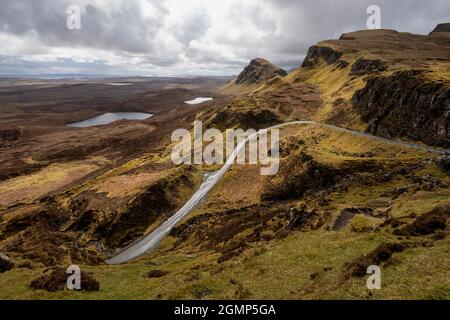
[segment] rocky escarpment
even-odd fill
[[[371,73],[382,71],[385,71],[387,68],[387,63],[379,59],[368,59],[360,58],[352,65],[351,70],[353,74],[358,75],[366,74]]]
[[[280,122],[280,120],[277,114],[271,110],[265,109],[249,110],[242,112],[236,112],[236,110],[229,109],[225,109],[219,111],[209,122],[212,127],[216,127],[224,130],[227,128],[238,126],[236,127],[246,130],[251,128],[256,129],[260,129],[268,127]]]
[[[338,170],[329,167],[312,159],[312,157],[302,152],[298,154],[289,157],[282,164],[279,174],[280,180],[274,179],[268,182],[264,187],[261,199],[265,201],[275,201],[292,199],[296,199],[301,197],[308,191],[323,189],[328,187],[336,183],[340,179]]]
[[[363,120],[369,124],[367,132],[385,137],[403,137],[424,142],[430,145],[450,147],[450,88],[442,82],[433,81],[424,78],[424,72],[415,70],[397,72],[390,76],[380,76],[369,79],[365,87],[355,92],[352,101],[356,109],[361,115]]]
[[[440,23],[442,24],[438,24],[435,28],[430,34],[431,35],[436,33],[445,32],[449,32],[450,34],[450,23]]]
[[[283,76],[288,75],[286,71],[274,65],[270,62],[264,59],[260,58],[255,59],[251,60],[250,64],[240,73],[235,81],[236,84],[241,84],[250,85],[262,83],[276,76]]]
[[[316,65],[320,60],[320,59],[324,59],[328,64],[332,64],[338,61],[342,57],[342,53],[335,50],[329,47],[315,45],[309,48],[306,56],[302,64],[302,67],[312,67]]]

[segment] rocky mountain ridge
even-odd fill
[[[439,24],[430,35],[419,35],[391,30],[365,30],[342,34],[339,39],[322,41],[310,47],[301,66],[283,77],[273,77],[257,87],[240,93],[240,100],[257,100],[258,109],[270,109],[281,122],[301,116],[367,132],[389,138],[401,138],[424,142],[425,144],[444,147],[450,146],[450,35],[447,31],[450,24]],[[257,80],[257,72],[252,71],[255,64],[249,64],[230,86],[235,86],[239,83],[263,83]],[[314,94],[320,97],[320,104],[314,104],[314,108],[306,107],[305,100],[301,94],[307,86],[314,88]],[[231,103],[227,110],[239,113],[242,109]],[[241,101],[240,105],[251,105]]]
[[[249,85],[258,84],[262,83],[276,76],[286,76],[288,72],[276,66],[267,60],[261,58],[257,58],[250,61],[250,62],[238,76],[236,80],[236,84],[245,84]]]

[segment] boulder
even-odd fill
[[[12,260],[7,256],[1,253],[0,254],[0,273],[2,273],[6,271],[11,270],[14,266],[14,264]]]

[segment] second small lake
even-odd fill
[[[193,100],[187,101],[185,101],[185,103],[191,105],[200,104],[207,101],[211,101],[214,99],[210,97],[198,97]]]
[[[68,126],[73,127],[82,128],[101,125],[105,125],[120,120],[144,120],[154,115],[148,113],[130,112],[115,112],[113,113],[107,113],[85,120],[79,122],[69,123]]]

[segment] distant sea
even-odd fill
[[[96,75],[74,74],[52,74],[50,75],[0,75],[0,78],[17,79],[32,79],[49,80],[72,79],[100,79],[109,78],[122,77],[124,76]]]

